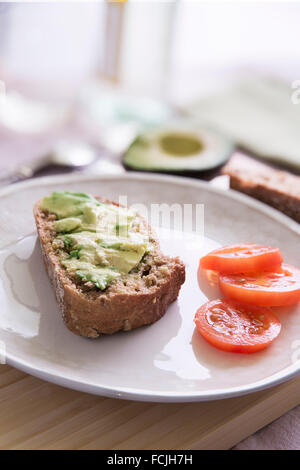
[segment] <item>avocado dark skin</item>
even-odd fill
[[[174,171],[170,170],[166,171],[161,170],[159,171],[155,170],[151,170],[135,169],[127,165],[122,160],[122,164],[126,171],[131,171],[135,172],[148,173],[160,174],[169,175],[179,176],[198,179],[206,180],[210,180],[215,177],[219,175],[222,168],[227,162],[231,155],[231,153],[225,162],[221,165],[212,169],[207,170],[203,171],[188,170],[180,171]]]

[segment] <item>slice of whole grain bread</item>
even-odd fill
[[[65,324],[73,333],[87,337],[96,338],[102,334],[111,334],[121,330],[126,331],[145,325],[153,323],[162,317],[170,303],[177,299],[181,286],[185,280],[185,267],[179,258],[172,258],[162,255],[157,238],[153,231],[143,218],[140,218],[141,225],[147,228],[151,239],[153,248],[142,260],[136,269],[112,282],[104,291],[100,291],[90,283],[85,283],[75,275],[71,275],[61,264],[59,251],[53,244],[56,234],[53,226],[57,216],[44,212],[41,208],[41,200],[34,206],[34,214],[44,262],[47,271],[56,295]],[[112,203],[106,200],[97,198],[103,202]]]
[[[230,176],[230,188],[242,192],[259,200],[279,210],[300,223],[300,177],[287,172],[276,169],[250,158],[239,155],[231,158],[227,165],[223,168],[222,173]]]

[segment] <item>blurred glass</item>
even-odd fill
[[[9,4],[0,4],[0,80],[5,84],[6,94],[0,110],[0,122],[5,128],[19,133],[32,134],[45,133],[59,128],[67,123],[74,109],[74,105],[79,91],[89,76],[97,74],[104,67],[104,51],[106,16],[106,6],[105,2],[79,3],[21,3],[13,2]]]
[[[300,3],[294,2],[178,1],[132,1],[126,2],[20,2],[0,3],[0,78],[6,86],[6,111],[0,110],[0,121],[8,129],[26,134],[48,132],[69,126],[72,136],[77,133],[115,151],[137,132],[137,124],[158,125],[173,114],[174,107],[182,108],[189,101],[193,101],[210,91],[217,91],[234,78],[263,73],[280,76],[292,81],[300,78]],[[109,88],[104,86],[109,81]]]
[[[131,1],[124,3],[104,2],[18,3],[0,4],[0,72],[4,80],[35,83],[37,95],[43,84],[49,86],[48,95],[54,87],[54,95],[72,94],[74,89],[78,89],[87,77],[95,76],[108,78],[133,92],[178,100],[187,96],[191,96],[205,85],[212,86],[234,74],[262,71],[296,79],[299,71],[300,51],[298,46],[300,39],[299,19],[300,15],[300,4],[296,2],[238,2],[234,1],[214,2],[207,1],[195,2],[179,0],[164,2]]]
[[[88,3],[34,3],[12,3],[6,8],[0,7],[0,14],[1,28],[4,32],[5,40],[1,48],[2,72],[7,80],[29,82],[37,84],[45,83],[49,85],[53,82],[63,85],[77,85],[81,80],[101,66],[103,59],[103,47],[105,30],[104,26],[105,18],[105,3],[94,2]],[[66,87],[63,91],[68,91]]]
[[[121,152],[127,147],[136,136],[137,133],[148,128],[159,126],[167,121],[174,113],[172,107],[162,101],[145,96],[131,93],[126,89],[119,87],[105,85],[95,81],[86,85],[81,91],[78,102],[78,109],[77,118],[83,128],[93,136],[93,140],[100,143],[114,154]]]

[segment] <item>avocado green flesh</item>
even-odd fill
[[[167,153],[171,155],[182,157],[191,155],[196,154],[202,151],[204,147],[203,143],[197,138],[195,137],[182,134],[171,133],[165,135],[160,138],[160,145],[162,150]]]
[[[123,161],[126,167],[136,170],[160,171],[169,173],[202,172],[218,167],[225,162],[233,151],[233,146],[231,142],[220,134],[209,129],[200,127],[202,128],[189,128],[181,130],[176,128],[153,130],[147,132],[137,137],[124,154]]]
[[[42,207],[43,209],[55,214],[59,218],[63,218],[81,215],[83,211],[83,207],[90,202],[95,205],[101,205],[96,199],[89,195],[84,193],[57,192],[53,192],[50,196],[43,198]]]
[[[148,252],[150,246],[148,236],[137,231],[136,226],[138,222],[135,215],[128,209],[109,204],[100,203],[91,196],[82,193],[56,192],[42,200],[42,209],[54,214],[58,217],[54,224],[54,228],[57,233],[55,243],[57,247],[61,247],[61,240],[64,247],[61,252],[61,262],[68,272],[74,273],[85,282],[91,282],[98,288],[103,290],[113,281],[122,275],[128,273],[139,264],[144,255]]]
[[[104,290],[111,282],[119,277],[119,273],[114,271],[111,269],[98,267],[90,263],[79,260],[73,259],[62,260],[62,264],[69,272],[74,273],[80,278],[88,282],[92,282],[95,286],[101,290]]]

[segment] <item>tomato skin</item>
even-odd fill
[[[300,270],[292,266],[282,263],[282,267],[272,272],[264,272],[251,275],[239,274],[221,274],[219,277],[219,284],[223,295],[227,298],[253,305],[264,306],[282,306],[296,304],[300,299]]]
[[[235,245],[224,246],[209,253],[200,259],[200,268],[217,271],[223,273],[246,273],[270,270],[280,267],[283,260],[280,250],[276,248],[248,243]]]
[[[197,329],[206,341],[216,348],[226,352],[243,353],[249,354],[261,351],[268,347],[279,335],[281,328],[281,324],[279,320],[269,308],[256,307],[222,299],[217,299],[206,303],[199,308],[194,319]]]

